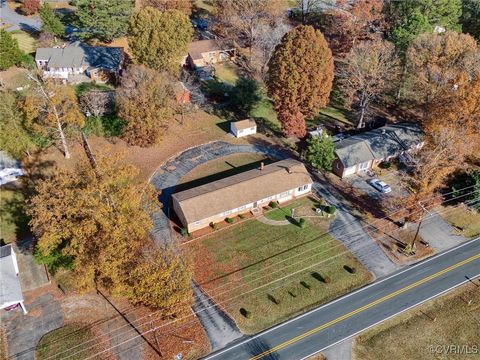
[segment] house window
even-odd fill
[[[360,163],[359,166],[359,170],[364,170],[368,169],[369,162],[363,162],[365,163]]]
[[[308,189],[308,185],[305,185],[298,188],[299,193],[300,192],[304,191]]]
[[[250,130],[251,131],[255,131],[255,127],[251,127]]]
[[[289,195],[290,191],[286,191],[284,192],[283,192],[278,196],[283,197]]]
[[[242,210],[246,209],[246,205],[244,206],[242,206],[238,208],[238,210]]]
[[[196,221],[194,224],[194,225],[198,225],[202,224],[202,223],[201,219],[200,221]]]
[[[225,210],[224,215],[228,215],[232,213],[232,210],[228,210],[230,211],[226,211]]]

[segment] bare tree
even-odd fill
[[[114,93],[110,91],[90,91],[85,93],[80,96],[80,107],[83,112],[88,116],[92,116],[97,117],[102,116],[113,111],[114,101]]]
[[[399,62],[396,54],[394,45],[390,42],[379,40],[374,41],[362,42],[353,47],[345,59],[341,62],[337,72],[341,87],[347,98],[349,105],[353,105],[358,109],[359,115],[357,127],[361,128],[365,126],[365,119],[371,103],[378,100],[391,90],[398,78],[399,72]]]

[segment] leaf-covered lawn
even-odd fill
[[[371,276],[340,242],[326,233],[329,225],[327,220],[318,221],[307,217],[307,225],[304,229],[292,224],[284,226],[268,226],[256,220],[250,220],[213,234],[207,238],[194,241],[187,247],[192,251],[195,262],[195,278],[218,302],[222,303],[244,332],[253,333],[273,325],[308,309],[342,295],[371,281]],[[313,206],[313,201],[302,199],[298,203],[308,207]],[[343,266],[348,265],[357,269],[354,274],[348,273]],[[249,319],[240,313],[241,309],[247,310],[251,315]]]

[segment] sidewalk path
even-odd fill
[[[257,220],[265,224],[273,226],[283,226],[290,225],[291,223],[290,221],[286,220],[275,220],[269,219],[263,215],[262,215],[258,217],[257,216]]]

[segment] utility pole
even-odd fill
[[[412,243],[412,249],[413,251],[416,247],[416,241],[422,224],[425,212],[428,212],[428,210],[419,202],[420,207],[422,208],[422,212],[418,226],[413,240]]]

